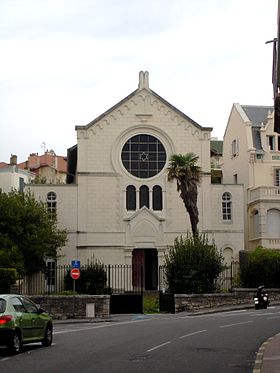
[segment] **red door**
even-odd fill
[[[135,249],[133,250],[132,259],[132,278],[133,290],[136,291],[141,291],[144,287],[143,278],[144,280],[144,274],[145,254],[143,249]]]

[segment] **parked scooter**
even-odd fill
[[[267,309],[268,305],[269,305],[268,294],[266,290],[265,291],[264,286],[259,286],[256,293],[254,296],[254,299],[255,309]]]

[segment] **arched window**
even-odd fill
[[[141,207],[146,206],[148,209],[149,207],[149,189],[146,185],[142,185],[140,188],[140,208],[143,208]]]
[[[231,204],[232,204],[231,198],[231,194],[227,192],[224,192],[222,196],[222,216],[224,221],[230,221],[232,218]]]
[[[166,152],[164,147],[160,140],[155,137],[151,135],[145,134],[139,134],[130,138],[124,145],[122,149],[121,156],[122,161],[123,165],[128,172],[134,176],[140,178],[148,178],[152,177],[156,175],[164,168],[166,161]]]
[[[162,188],[159,186],[157,185],[153,187],[153,210],[162,210]]]
[[[228,247],[226,247],[223,251],[224,263],[227,265],[225,266],[230,266],[233,260],[233,252],[232,248]]]
[[[56,197],[56,193],[52,192],[49,192],[47,195],[47,205],[48,211],[50,215],[51,218],[55,218],[56,216],[56,203],[57,205]]]
[[[129,185],[126,189],[126,209],[131,211],[136,210],[136,189],[133,185]]]
[[[276,209],[272,209],[267,211],[267,235],[268,237],[279,238],[280,236],[280,211]]]

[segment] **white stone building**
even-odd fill
[[[238,251],[244,249],[243,186],[236,184],[211,184],[210,143],[212,128],[203,127],[173,106],[149,88],[149,79],[148,72],[139,72],[139,86],[135,91],[87,125],[76,126],[77,136],[77,144],[68,150],[68,185],[29,185],[36,197],[48,202],[50,208],[56,208],[60,227],[68,229],[68,245],[64,248],[61,263],[69,264],[72,259],[78,259],[83,263],[92,258],[97,259],[106,264],[142,264],[145,269],[145,289],[153,289],[157,287],[155,276],[157,266],[164,263],[164,254],[176,237],[191,232],[191,225],[183,203],[177,191],[175,182],[168,182],[166,171],[171,154],[192,152],[199,156],[199,164],[203,172],[198,198],[199,218],[199,231],[207,233],[210,241],[214,239],[216,244],[223,252],[227,262],[238,258]]]
[[[232,107],[224,137],[223,170],[223,182],[235,184],[240,183],[244,184],[244,210],[245,232],[245,249],[252,250],[259,246],[274,249],[280,249],[280,135],[274,131],[274,108],[270,106],[255,106],[241,105],[236,103]]]
[[[4,193],[8,193],[14,190],[21,192],[25,191],[24,190],[25,184],[28,184],[35,176],[33,173],[27,170],[23,170],[17,166],[17,155],[11,155],[9,164],[4,162],[0,162],[0,188]]]

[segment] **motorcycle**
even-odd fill
[[[268,294],[267,292],[262,292],[254,295],[254,299],[255,309],[267,309],[268,305],[269,305]]]

